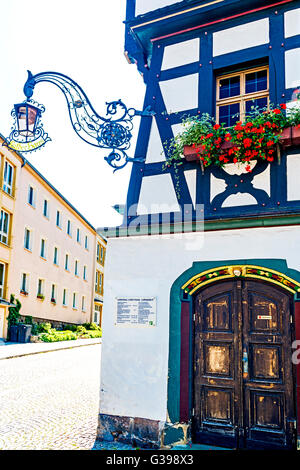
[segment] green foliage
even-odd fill
[[[40,339],[45,342],[55,342],[60,341],[75,340],[81,338],[85,339],[92,338],[98,338],[102,337],[102,333],[101,328],[94,323],[81,325],[69,325],[69,327],[65,326],[65,328],[69,328],[61,331],[57,331],[56,329],[52,328],[50,323],[44,323],[39,325],[41,330]],[[93,328],[89,329],[90,325]]]
[[[246,118],[244,122],[239,121],[233,126],[226,128],[222,125],[217,124],[213,118],[207,114],[184,118],[182,122],[184,130],[173,139],[164,144],[167,157],[167,161],[164,165],[164,169],[173,165],[177,172],[177,166],[183,164],[183,152],[185,146],[193,146],[203,167],[213,164],[221,167],[226,163],[248,162],[259,159],[266,160],[270,162],[274,160],[276,146],[279,142],[280,134],[285,128],[300,125],[300,109],[294,108],[287,110],[284,103],[275,108],[271,105],[269,109],[262,110],[256,107],[252,108],[251,112]],[[224,149],[224,143],[228,143],[228,149]],[[249,164],[247,171],[251,171]]]
[[[32,316],[26,316],[24,317],[25,321],[25,325],[26,324],[32,325],[33,323],[33,321]]]
[[[14,303],[15,304],[13,307],[9,307],[8,310],[9,310],[9,314],[7,318],[8,322],[8,326],[10,326],[19,323],[20,317],[20,311],[22,306],[20,301],[17,298],[16,300],[13,294],[11,294],[10,299],[10,303]]]
[[[101,327],[95,323],[93,322],[91,323],[84,323],[82,326],[86,328],[88,330],[96,330],[101,331]]]
[[[41,323],[39,324],[39,328],[40,332],[44,332],[49,333],[51,331],[52,327],[50,322],[44,322],[46,323]]]

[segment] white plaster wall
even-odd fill
[[[200,60],[200,39],[197,38],[173,44],[165,47],[163,56],[163,60],[161,70],[164,70],[180,66],[191,63],[196,62]]]
[[[196,192],[197,174],[197,170],[195,169],[191,169],[193,170],[188,170],[184,171],[184,173],[187,184],[194,207],[196,206]]]
[[[150,135],[149,139],[148,144],[146,159],[146,163],[154,163],[164,161],[166,161],[163,147],[160,136],[155,118],[152,119]]]
[[[178,3],[178,0],[136,0],[136,5],[135,16],[146,13],[150,11],[153,11],[160,8],[176,3]]]
[[[213,33],[213,55],[217,56],[244,49],[264,44],[269,43],[269,21],[268,17],[263,19],[251,22],[224,30]]]
[[[166,174],[147,176],[143,177],[139,199],[137,210],[137,215],[148,214],[160,212],[168,212],[180,210],[170,174]]]
[[[300,200],[300,187],[299,183],[300,165],[300,154],[287,155],[287,200],[290,201],[296,200]]]
[[[165,421],[167,414],[167,393],[169,334],[169,302],[171,286],[178,276],[191,267],[194,261],[222,261],[238,259],[267,258],[286,259],[289,268],[300,270],[300,227],[275,227],[221,231],[192,234],[167,235],[150,237],[146,236],[114,239],[108,239],[104,293],[101,388],[100,397],[100,413],[136,417]],[[157,296],[157,326],[149,328],[119,328],[114,325],[114,298],[121,296]]]
[[[300,84],[300,48],[296,48],[286,51],[285,52],[285,80],[286,88],[297,88]]]
[[[284,15],[284,25],[285,37],[289,37],[293,36],[298,35],[300,34],[300,8],[298,8],[285,12]]]
[[[193,109],[198,107],[198,84],[199,74],[193,74],[164,81],[161,81],[159,85],[161,89],[164,102],[168,113],[173,113],[186,110]]]

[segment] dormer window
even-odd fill
[[[267,108],[269,104],[269,71],[267,66],[249,69],[237,72],[231,74],[221,75],[217,77],[216,104],[216,117],[219,124],[224,123],[225,127],[229,127],[233,125],[239,120],[243,121],[247,115],[251,113],[253,107],[261,109]]]

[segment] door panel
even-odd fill
[[[206,289],[196,297],[195,302],[196,317],[195,322],[195,365],[194,369],[195,375],[195,387],[194,402],[195,408],[194,431],[197,441],[210,443],[215,442],[219,445],[225,445],[235,448],[237,440],[237,430],[238,410],[240,398],[239,389],[239,382],[237,370],[238,364],[234,359],[239,349],[237,330],[238,326],[237,317],[237,292],[232,282],[225,282]]]
[[[243,351],[248,354],[248,374],[244,374],[243,391],[244,395],[245,447],[289,447],[292,437],[287,423],[295,414],[293,399],[293,383],[291,353],[290,308],[290,300],[288,295],[271,286],[251,281],[244,282],[242,293],[243,305],[243,326],[242,331]]]
[[[195,322],[194,353],[194,408],[193,429],[194,441],[199,442],[241,448],[290,448],[293,444],[293,421],[295,416],[291,354],[290,307],[289,295],[274,287],[257,282],[237,280],[215,284],[201,291],[194,299]]]

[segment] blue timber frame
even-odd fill
[[[155,117],[162,143],[173,138],[172,125],[179,124],[184,116],[204,113],[215,114],[215,104],[216,76],[229,67],[250,67],[262,63],[269,64],[270,90],[270,101],[275,104],[291,100],[293,89],[285,89],[285,68],[284,55],[286,51],[300,46],[300,35],[284,38],[284,12],[300,7],[300,1],[296,0],[279,5],[275,8],[261,10],[250,14],[153,42],[153,49],[147,59],[150,66],[145,67],[144,79],[147,85],[144,107],[150,105],[156,113]],[[287,201],[286,168],[286,152],[283,152],[280,164],[273,163],[270,167],[270,196],[264,191],[254,189],[251,184],[253,177],[263,171],[267,165],[262,162],[258,163],[251,174],[240,177],[226,175],[224,171],[218,168],[207,168],[203,176],[199,165],[194,162],[186,162],[178,169],[177,176],[180,192],[177,196],[178,203],[181,208],[186,204],[192,205],[191,197],[184,174],[185,170],[196,169],[197,175],[196,204],[205,204],[205,220],[266,215],[275,215],[300,212],[300,201]],[[270,27],[270,43],[214,57],[212,49],[212,36],[214,32],[261,19],[269,17]],[[160,88],[159,83],[168,80],[189,75],[195,73],[199,73],[198,107],[168,115]],[[200,38],[199,62],[161,71],[164,50],[166,46],[194,38]],[[165,174],[170,174],[175,189],[176,183],[175,171],[172,166],[164,169],[164,163],[138,163],[133,165],[127,199],[127,208],[138,204],[143,177]],[[135,157],[146,157],[151,127],[151,121],[142,118],[136,147]],[[257,204],[232,207],[221,207],[224,197],[238,192],[249,193],[257,200]],[[211,174],[227,183],[226,191],[210,201],[210,184]],[[187,6],[186,0],[158,11],[172,11]],[[218,14],[220,5],[237,7],[237,1],[225,1],[215,5],[216,15]],[[157,17],[157,11],[142,16],[142,21]],[[148,224],[148,215],[138,217],[140,223]],[[287,153],[300,153],[297,147]],[[195,208],[191,217],[194,221],[197,214]],[[131,15],[134,11],[133,4],[129,2]],[[124,218],[124,226],[130,221]],[[245,1],[243,9],[250,3]],[[202,2],[188,2],[196,5]],[[140,42],[137,47],[143,50]],[[144,59],[148,51],[144,51]],[[134,43],[134,37],[129,40]],[[212,84],[208,88],[205,84]]]

